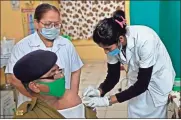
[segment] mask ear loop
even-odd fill
[[[120,36],[119,36],[117,44],[118,45],[118,49],[121,50],[122,48],[122,43],[120,41]]]

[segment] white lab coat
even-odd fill
[[[59,67],[64,69],[65,75],[66,85],[66,89],[70,89],[71,79],[71,72],[73,72],[79,69],[83,66],[83,64],[72,43],[67,39],[61,36],[58,37],[54,40],[53,47],[48,49],[44,44],[37,33],[37,32],[34,33],[26,37],[17,43],[13,49],[11,56],[6,67],[5,73],[13,73],[13,68],[16,62],[22,57],[28,53],[39,49],[53,51],[51,52],[55,52],[58,57],[58,59],[56,63]],[[30,100],[30,98],[25,97],[25,96],[20,93],[19,92],[18,99],[18,106],[22,103],[28,100]]]
[[[150,28],[145,26],[136,25],[134,26],[128,26],[127,29],[126,39],[127,37],[126,59],[123,55],[121,51],[119,56],[112,57],[108,56],[108,63],[113,64],[118,63],[116,62],[120,61],[125,64],[125,63],[128,64],[128,87],[134,84],[137,80],[138,72],[139,68],[147,68],[153,66],[153,69],[151,79],[148,88],[145,92],[140,95],[129,100],[128,105],[128,117],[131,118],[166,118],[166,105],[168,97],[169,91],[170,93],[172,89],[175,76],[175,72],[170,58],[168,53],[164,45],[157,34]]]

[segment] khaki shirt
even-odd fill
[[[35,118],[39,118],[43,119],[54,118],[64,119],[66,118],[62,115],[55,109],[51,107],[46,103],[40,100],[41,99],[33,98],[32,101],[29,101],[25,102],[22,104],[20,106],[17,110],[14,115],[14,118],[33,118],[31,119]],[[96,115],[96,111],[95,113],[92,109],[85,106],[85,113],[86,118],[90,119],[97,118]]]

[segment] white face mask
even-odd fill
[[[57,37],[59,36],[60,31],[61,30],[54,27],[53,27],[49,29],[47,28],[43,28],[41,29],[40,34],[44,37],[49,40],[53,40]]]

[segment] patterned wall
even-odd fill
[[[71,36],[73,40],[80,39],[90,39],[95,26],[98,22],[100,20],[106,17],[111,17],[113,12],[118,9],[120,9],[124,10],[125,8],[125,1],[118,0],[116,1],[110,0],[109,2],[108,0],[102,1],[90,1],[86,0],[88,1],[60,1],[60,11],[62,15],[62,30],[63,34],[65,34]]]

